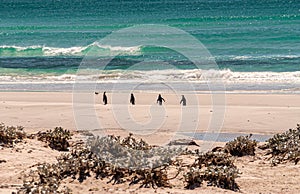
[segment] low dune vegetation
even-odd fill
[[[23,185],[17,188],[17,193],[72,193],[72,189],[66,184],[66,180],[71,180],[80,183],[84,182],[88,178],[94,178],[102,181],[106,184],[116,185],[125,184],[129,186],[136,185],[140,188],[171,188],[175,186],[173,181],[182,182],[182,190],[193,190],[204,185],[209,186],[217,187],[234,191],[239,191],[243,189],[238,184],[236,180],[243,175],[235,164],[235,159],[247,156],[255,156],[257,149],[263,154],[270,165],[275,166],[281,163],[292,163],[297,164],[300,158],[300,152],[298,146],[300,142],[300,125],[283,133],[275,135],[264,143],[260,143],[251,139],[251,135],[238,137],[232,141],[228,142],[222,147],[216,147],[209,151],[204,153],[200,151],[199,147],[192,145],[169,145],[162,147],[148,144],[144,139],[136,139],[132,133],[123,138],[119,136],[111,135],[100,137],[89,135],[88,141],[76,140],[71,142],[73,134],[68,130],[58,127],[53,130],[48,130],[45,132],[40,131],[34,134],[27,134],[21,126],[16,127],[10,126],[6,126],[2,123],[0,126],[0,143],[3,149],[13,148],[17,144],[26,143],[26,139],[38,140],[42,142],[51,149],[61,152],[54,163],[39,163],[33,164],[27,172],[22,177]],[[1,158],[1,161],[5,162],[5,158]]]

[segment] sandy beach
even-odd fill
[[[204,0],[108,1],[86,0],[57,0],[53,1],[35,0],[2,0],[0,9],[0,193],[26,194],[31,193],[97,193],[139,194],[144,193],[178,194],[207,193],[299,194],[300,188],[300,46],[299,41],[300,17],[299,0],[279,1],[250,0],[246,1]],[[107,99],[102,95],[106,91]]]
[[[243,133],[273,134],[285,131],[286,129],[294,127],[299,122],[300,106],[299,95],[295,94],[226,94],[224,107],[225,111],[223,124],[220,132]],[[28,132],[36,132],[37,130],[50,129],[59,126],[72,130],[76,130],[76,126],[73,111],[73,98],[72,93],[54,92],[0,92],[0,110],[1,121],[8,125],[21,125],[25,127]],[[121,102],[117,102],[113,110],[110,99],[111,95],[108,92],[109,104],[105,106],[102,104],[102,94],[95,95],[94,109],[101,123],[101,128],[109,130],[117,130],[121,129],[120,125],[117,123],[113,112],[118,112],[118,107],[125,106],[130,113],[132,119],[137,122],[145,123],[151,119],[150,106],[155,105],[157,93],[135,93],[136,103],[134,107],[129,105],[129,96]],[[182,106],[179,105],[180,97],[173,94],[162,94],[166,101],[164,107],[166,110],[166,119],[160,130],[166,132],[171,131],[179,125]],[[210,94],[197,94],[200,120],[196,132],[206,131],[212,116],[212,110],[213,106]],[[187,95],[188,107],[191,106]],[[127,95],[126,93],[121,95]]]
[[[226,94],[226,110],[223,124],[220,133],[236,133],[275,134],[296,126],[299,121],[300,109],[299,95],[287,94]],[[23,125],[27,133],[34,133],[59,126],[77,132],[73,111],[72,93],[54,92],[0,92],[0,107],[1,121],[8,125]],[[296,193],[299,188],[297,181],[300,177],[298,172],[299,166],[291,164],[282,164],[276,167],[271,167],[263,152],[259,150],[256,156],[237,158],[235,162],[242,173],[236,182],[240,185],[242,193]],[[0,180],[0,193],[9,193],[22,184],[21,176],[33,165],[42,162],[53,162],[60,153],[49,148],[42,143],[29,139],[13,148],[1,148],[0,157],[7,162],[0,164],[1,175]],[[183,189],[183,182],[173,182],[176,186],[172,189],[140,189],[136,186],[117,185],[113,187],[100,181],[90,178],[83,183],[72,183],[66,180],[65,184],[72,188],[74,193],[88,192],[93,193],[164,193],[234,193],[234,192],[213,187],[204,186],[192,191]],[[150,143],[158,145],[168,142],[180,122],[181,107],[178,103],[180,98],[172,94],[162,94],[166,101],[164,105],[166,120],[158,131],[148,131],[148,135],[139,135]],[[115,118],[114,112],[118,109],[110,104],[104,106],[101,102],[102,95],[95,95],[95,111],[101,122],[102,130],[105,134],[126,135],[131,132],[122,128]],[[137,122],[147,122],[151,117],[149,113],[150,106],[155,104],[157,93],[136,93],[136,106],[127,106],[132,118]],[[201,121],[196,132],[205,132],[212,114],[211,94],[198,94]],[[224,145],[224,142],[217,142],[213,145]],[[126,100],[118,105],[123,105],[127,107]],[[74,142],[80,137],[75,135]],[[108,93],[109,100],[112,94]]]

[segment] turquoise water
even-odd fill
[[[181,29],[191,34],[201,41],[215,58],[220,70],[228,70],[232,72],[300,72],[300,0],[196,0],[146,0],[107,1],[91,0],[55,0],[51,1],[37,0],[2,0],[0,8],[0,76],[11,76],[22,75],[26,81],[26,76],[74,74],[84,55],[96,47],[93,43],[113,32],[123,28],[141,24],[162,24]],[[134,60],[141,61],[145,59],[160,60],[175,62],[177,67],[181,70],[191,70],[194,66],[177,53],[166,51],[165,49],[145,46],[138,49],[134,56],[122,57],[114,62],[110,69],[121,69],[126,70]],[[98,46],[100,51],[109,49]]]

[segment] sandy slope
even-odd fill
[[[221,132],[232,132],[274,134],[296,126],[300,115],[300,95],[278,95],[256,94],[226,94],[226,113],[224,117],[224,123]],[[27,132],[35,132],[59,126],[72,130],[76,130],[72,106],[72,93],[28,93],[0,92],[0,113],[1,121],[8,125],[24,125]],[[243,193],[298,193],[300,187],[298,183],[300,179],[299,165],[283,164],[276,167],[271,167],[262,151],[258,149],[257,156],[251,157],[236,158],[236,163],[242,174],[237,180]],[[55,162],[55,157],[61,153],[52,150],[39,141],[29,139],[13,148],[0,148],[0,159],[7,161],[0,164],[0,193],[9,193],[22,183],[21,176],[31,166],[39,162]],[[146,125],[151,117],[149,113],[150,105],[154,104],[157,96],[153,93],[136,93],[137,105],[133,107],[126,104],[127,99],[121,95],[123,100],[114,106],[110,105],[104,106],[100,104],[101,95],[95,97],[95,113],[88,112],[84,120],[88,123],[91,117],[95,114],[101,123],[102,133],[107,134],[114,134],[127,135],[129,130],[121,130],[122,126],[115,120],[115,116],[124,105],[130,112],[131,118],[125,118],[124,122],[130,122],[132,118],[142,124]],[[96,180],[90,178],[81,184],[65,180],[66,184],[73,189],[74,193],[181,193],[233,193],[235,192],[204,186],[192,191],[182,189],[184,185],[182,179],[171,182],[175,187],[171,189],[140,189],[136,186],[119,185],[113,186],[106,184],[107,180]],[[170,94],[162,94],[167,101],[165,105],[166,113],[163,117],[164,121],[159,130],[149,129],[137,133],[150,133],[146,136],[140,135],[152,144],[164,144],[172,138],[181,122],[180,116],[181,108],[178,104],[180,97]],[[207,94],[198,94],[199,99],[200,123],[196,131],[205,131],[212,116],[211,96]]]

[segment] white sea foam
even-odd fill
[[[129,47],[116,46],[106,45],[102,45],[96,42],[90,45],[93,46],[98,46],[96,47],[107,49],[114,52],[129,53],[134,54],[138,54],[141,50],[141,46]]]
[[[236,60],[251,60],[268,59],[278,59],[282,58],[291,59],[300,58],[300,55],[252,55],[254,56],[250,55],[244,55],[238,56],[230,55],[228,56],[222,56],[226,59],[227,58],[233,60],[231,59]],[[216,58],[218,58],[217,56]]]
[[[98,54],[102,52],[109,55],[122,54],[134,55],[138,55],[142,54],[142,50],[143,46],[137,46],[127,47],[119,46],[103,45],[98,42],[93,43],[85,46],[61,47],[52,47],[44,45],[19,46],[15,45],[0,45],[0,52],[2,57],[9,56],[84,56],[90,52],[90,54]],[[219,60],[244,60],[275,59],[279,59],[283,58],[290,59],[300,58],[300,55],[295,54],[285,55],[281,55],[243,55],[239,56],[233,55],[229,55],[213,56]],[[1,50],[6,50],[6,51],[1,53]]]
[[[100,82],[139,82],[143,81],[152,82],[161,82],[165,81],[170,82],[174,81],[178,82],[185,81],[190,81],[195,82],[204,83],[208,81],[219,80],[223,81],[225,83],[272,83],[296,83],[300,84],[300,71],[294,72],[233,72],[229,70],[202,70],[198,69],[194,70],[179,70],[170,69],[166,70],[141,71],[133,70],[124,70],[96,71],[91,72],[88,74],[81,75],[80,77],[74,74],[65,74],[57,76],[53,75],[46,74],[40,75],[6,75],[0,76],[0,83],[9,82],[33,82],[37,81],[52,82],[75,82],[79,80],[91,81]]]
[[[82,52],[89,47],[72,47],[66,48],[50,47],[42,47],[42,50],[45,56],[57,56],[62,55],[73,56],[82,55]]]
[[[102,52],[102,51],[109,55],[123,54],[134,55],[140,54],[141,49],[142,48],[138,46],[134,47],[126,47],[116,46],[116,47],[108,45],[102,45],[96,42],[86,46],[62,47],[52,47],[41,45],[23,46],[19,46],[11,45],[13,46],[5,45],[0,46],[0,49],[5,49],[9,51],[2,53],[4,57],[5,55],[12,56],[83,56],[89,53],[90,50],[93,54],[96,54]]]

